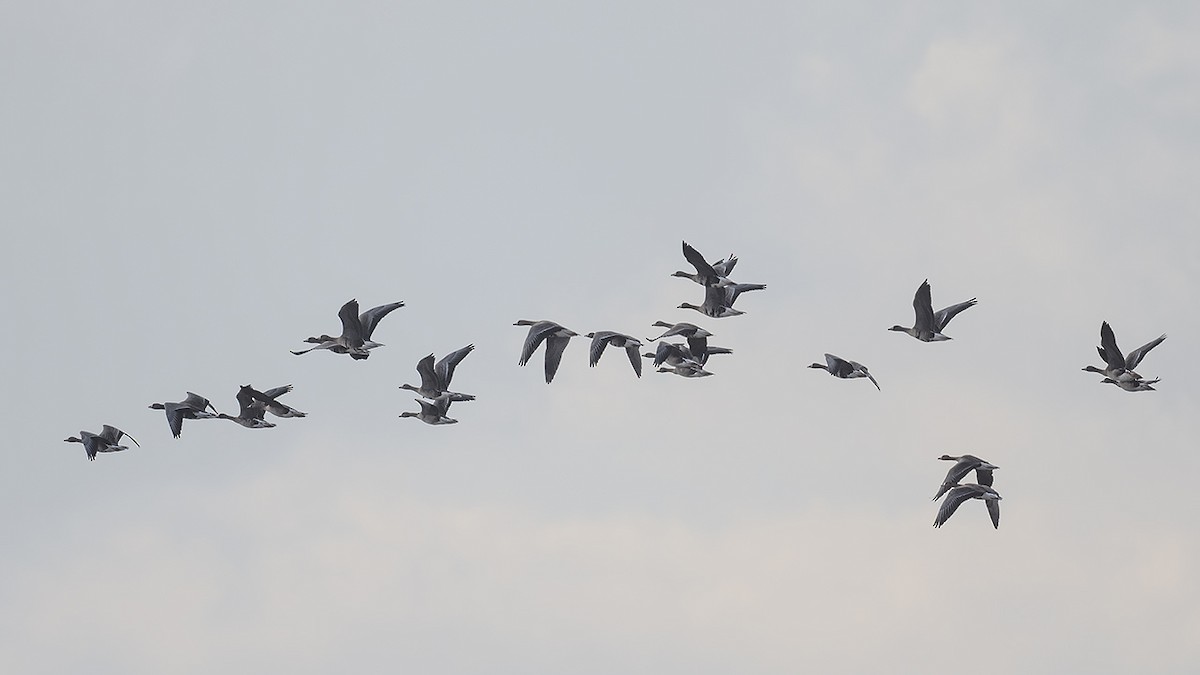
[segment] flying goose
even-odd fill
[[[919,287],[914,297],[913,305],[915,312],[915,322],[913,327],[909,328],[897,325],[893,326],[888,330],[904,332],[917,339],[924,342],[942,341],[952,339],[941,332],[954,316],[977,303],[975,298],[942,309],[935,313],[932,309],[930,285],[926,279]]]
[[[471,344],[444,356],[435,365],[434,360],[434,354],[430,354],[420,360],[416,367],[421,379],[421,385],[417,387],[410,384],[402,384],[399,388],[413,391],[426,398],[432,400],[444,394],[449,395],[451,401],[464,401],[475,400],[476,396],[448,391],[456,366],[476,347]]]
[[[552,321],[532,321],[523,319],[518,321],[513,325],[530,327],[522,349],[519,365],[524,366],[541,343],[546,341],[545,358],[545,379],[547,384],[551,383],[560,364],[563,352],[569,343],[570,338],[579,335]]]
[[[934,528],[939,528],[949,519],[962,503],[970,499],[980,499],[985,501],[990,518],[995,528],[998,529],[1000,517],[999,502],[1002,498],[998,492],[989,486],[974,484],[965,484],[951,488],[938,510],[934,523]]]
[[[218,416],[217,411],[206,398],[191,392],[187,392],[187,397],[182,402],[154,403],[148,406],[151,409],[164,410],[170,428],[174,438],[180,438],[182,429],[183,419],[212,419]],[[212,414],[206,411],[212,409]]]
[[[431,401],[421,398],[413,399],[421,405],[421,412],[404,411],[398,416],[402,418],[414,417],[427,424],[433,425],[456,424],[458,420],[447,417],[446,413],[451,403],[451,397],[447,395],[442,395]]]
[[[684,241],[682,245],[683,254],[696,270],[695,274],[676,270],[671,276],[687,278],[700,285],[709,286],[734,284],[728,277],[739,260],[731,254],[728,258],[709,264],[699,252]],[[746,284],[755,287],[742,290],[756,290],[765,289],[765,285],[759,284]]]
[[[615,347],[625,349],[629,360],[638,378],[642,376],[642,364],[639,349],[643,346],[640,341],[631,336],[611,331],[590,332],[584,336],[592,339],[589,354],[589,367],[595,367],[607,346],[611,345]]]
[[[262,404],[266,411],[277,417],[290,418],[306,417],[306,413],[297,410],[277,400],[279,396],[291,392],[294,388],[290,384],[260,392],[254,389],[249,385],[245,385],[241,389],[246,391],[256,402]],[[238,397],[241,402],[241,390]]]
[[[714,374],[693,363],[685,363],[671,367],[659,367],[656,372],[663,373],[670,373],[687,378],[697,378],[710,376]]]
[[[135,439],[116,427],[104,425],[100,434],[96,434],[86,431],[81,431],[79,438],[73,436],[66,438],[64,442],[80,443],[84,445],[89,460],[94,461],[98,453],[116,452],[126,450],[126,446],[119,445],[121,438],[126,437],[140,448],[140,444]]]
[[[698,355],[692,352],[688,345],[680,343],[669,343],[660,341],[654,353],[645,353],[642,357],[653,360],[653,365],[656,369],[665,363],[671,367],[689,364],[701,367],[705,365],[710,355],[719,354],[731,354],[732,350],[728,348],[706,345],[705,350]]]
[[[369,350],[384,345],[371,340],[372,333],[382,319],[394,310],[404,306],[404,302],[396,302],[375,307],[360,314],[357,299],[351,299],[340,308],[338,315],[343,327],[342,334],[336,338],[323,334],[317,337],[308,337],[305,342],[318,345],[308,349],[291,352],[296,355],[301,355],[314,350],[327,349],[336,353],[349,354],[355,361],[369,358]]]
[[[748,287],[753,289],[766,286],[747,284],[720,286],[705,286],[705,298],[703,304],[698,306],[687,302],[681,303],[678,308],[694,310],[713,318],[726,318],[743,314],[745,313],[732,307],[732,303],[739,293],[738,287]]]
[[[1147,391],[1154,391],[1156,390],[1152,385],[1159,382],[1161,378],[1156,378],[1152,380],[1134,379],[1135,380],[1115,379],[1106,377],[1100,382],[1117,385],[1123,390],[1132,392]]]
[[[1134,371],[1149,351],[1165,340],[1167,336],[1164,334],[1148,343],[1130,352],[1127,356],[1123,356],[1121,351],[1117,345],[1114,334],[1108,322],[1103,321],[1100,329],[1101,345],[1097,347],[1097,351],[1106,364],[1105,369],[1100,369],[1093,366],[1086,366],[1081,370],[1102,374],[1112,380],[1135,382],[1143,378]],[[1147,389],[1126,389],[1130,391],[1139,391]]]
[[[237,416],[233,416],[223,413],[217,414],[218,418],[232,421],[247,428],[255,429],[272,428],[276,426],[274,423],[268,422],[263,418],[267,408],[265,403],[255,398],[253,389],[248,385],[242,385],[236,397],[239,407],[239,412]]]
[[[945,492],[958,485],[965,476],[973,470],[976,472],[977,484],[988,487],[993,484],[993,471],[999,467],[987,461],[969,454],[958,456],[951,456],[944,454],[938,460],[957,462],[949,470],[933,500],[940,498]]]
[[[880,390],[878,383],[865,366],[860,363],[846,360],[831,354],[825,353],[826,364],[812,363],[809,368],[824,369],[834,376],[842,379],[867,378]]]
[[[719,272],[713,264],[708,263],[698,251],[683,241],[682,248],[685,259],[697,270],[694,274],[681,271],[674,272],[671,276],[687,278],[699,284],[706,286],[712,286],[720,284],[722,280],[726,278],[729,272],[738,260],[731,255],[728,262],[724,260],[717,263],[722,267]]]
[[[709,332],[691,323],[683,322],[672,324],[662,321],[658,321],[651,325],[669,329],[656,338],[647,338],[648,341],[653,342],[666,337],[678,336],[685,339],[692,354],[707,354],[707,338],[713,335]]]

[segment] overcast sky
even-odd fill
[[[1200,12],[1194,3],[412,3],[8,3],[0,4],[0,289],[10,320],[0,339],[8,444],[0,480],[0,671],[18,673],[408,672],[419,673],[1062,673],[1186,672],[1200,669],[1200,531],[1196,299],[1200,289]],[[572,341],[554,384],[516,363],[525,332],[516,319],[551,319],[575,330],[657,335],[654,320],[698,322],[736,353],[709,362],[716,376],[693,381],[650,372],[638,381],[619,352],[589,370],[584,340]],[[187,421],[178,441],[151,404],[198,392],[233,414],[239,384],[294,387],[285,400],[311,416],[255,431],[222,421]],[[736,279],[769,285],[738,300],[741,317],[713,320],[675,306],[703,299],[700,287],[677,277],[682,239],[713,259],[737,253]],[[453,384],[479,398],[450,409],[459,424],[434,428],[406,418],[418,359],[475,343]],[[949,466],[936,457],[970,452],[995,463],[1004,521],[994,531],[982,502],[969,502],[939,531],[931,498]],[[337,309],[351,297],[366,307],[404,300],[374,334],[384,344],[365,362],[322,351],[295,358],[305,336],[338,332]],[[1163,378],[1156,392],[1125,393],[1087,373],[1105,319],[1126,351],[1168,333],[1138,371]],[[953,341],[927,344],[885,329],[913,321],[912,294],[928,277],[936,308],[978,297],[947,329]],[[61,440],[106,423],[125,429],[143,446],[88,462],[82,447]],[[883,389],[804,368],[827,351],[868,364]]]

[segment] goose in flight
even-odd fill
[[[589,353],[589,367],[595,367],[607,346],[611,345],[617,348],[623,348],[626,352],[634,371],[639,379],[642,374],[642,363],[639,349],[643,346],[640,341],[631,336],[611,331],[597,331],[585,335],[592,340]]]
[[[402,384],[399,388],[413,391],[426,398],[432,400],[444,395],[448,395],[451,401],[465,401],[474,400],[476,396],[448,391],[456,367],[465,357],[475,349],[475,345],[471,344],[445,356],[434,364],[434,354],[430,354],[420,360],[416,367],[421,379],[421,383],[419,387],[408,384]]]
[[[239,407],[239,412],[237,416],[233,416],[223,413],[217,414],[218,418],[232,421],[247,428],[256,429],[276,427],[275,423],[267,422],[264,418],[267,407],[265,403],[256,399],[253,394],[257,393],[248,385],[242,385],[236,397]]]
[[[865,366],[860,363],[846,360],[831,354],[825,353],[826,364],[812,363],[809,368],[824,369],[834,376],[842,379],[867,378],[880,390],[878,383]]]
[[[691,323],[683,322],[672,324],[662,321],[657,321],[652,326],[668,328],[665,332],[656,338],[647,338],[648,341],[653,342],[668,337],[678,336],[685,339],[692,354],[707,354],[707,338],[713,335],[709,332]]]
[[[293,388],[291,384],[266,390],[262,392],[256,390],[249,385],[242,386],[239,392],[238,402],[241,403],[243,390],[257,403],[262,405],[265,410],[275,416],[285,418],[295,418],[306,417],[306,413],[297,410],[277,400],[279,396],[292,392]]]
[[[84,445],[89,460],[94,461],[98,453],[116,452],[126,450],[127,447],[119,444],[122,437],[126,437],[140,448],[140,444],[135,439],[116,427],[104,425],[100,434],[96,434],[86,431],[80,431],[80,437],[68,437],[64,442],[80,443]]]
[[[913,327],[909,328],[897,325],[893,326],[888,330],[904,332],[917,339],[924,342],[942,341],[952,339],[941,332],[954,316],[977,303],[975,298],[947,307],[936,312],[932,310],[930,285],[926,279],[919,287],[914,297],[913,305],[915,312],[915,322]]]
[[[990,518],[995,528],[998,529],[1000,517],[1000,511],[999,502],[1002,498],[998,492],[989,486],[974,484],[965,484],[951,488],[938,510],[934,523],[934,528],[940,528],[954,513],[962,503],[970,499],[979,499],[985,501]]]
[[[420,412],[405,411],[398,416],[402,418],[414,417],[427,424],[433,425],[456,424],[458,420],[447,417],[446,414],[451,403],[451,397],[447,395],[442,395],[431,401],[421,398],[413,399],[419,403],[421,408]]]
[[[681,364],[669,367],[664,366],[657,369],[658,373],[670,373],[687,378],[697,378],[710,376],[714,374],[693,363],[681,363]]]
[[[1158,383],[1161,378],[1156,378],[1152,380],[1134,379],[1130,380],[1122,379],[1115,379],[1107,377],[1100,382],[1116,385],[1122,389],[1129,392],[1152,391],[1156,390],[1152,385]]]
[[[704,367],[710,355],[719,354],[731,354],[732,350],[728,348],[706,345],[705,351],[698,355],[692,352],[688,345],[680,343],[670,343],[660,341],[654,353],[645,353],[642,357],[653,360],[653,366],[657,368],[665,364],[673,368],[682,365],[693,365],[697,367]]]
[[[728,277],[739,259],[731,254],[728,258],[709,264],[698,251],[684,241],[681,245],[685,259],[696,269],[695,274],[677,270],[671,276],[676,277],[687,278],[698,284],[705,286],[724,285],[734,284]],[[758,284],[748,284],[757,287],[749,290],[757,290],[764,289],[766,285]]]
[[[977,484],[988,487],[993,484],[993,471],[999,467],[987,461],[969,454],[958,456],[951,456],[944,454],[937,459],[945,461],[955,461],[954,465],[950,468],[933,500],[937,500],[946,492],[959,484],[962,479],[973,470],[976,474]]]
[[[737,261],[736,257],[732,256],[715,264],[708,263],[700,253],[685,241],[682,241],[682,248],[685,259],[695,268],[696,272],[692,273],[681,271],[674,272],[671,276],[691,279],[695,283],[705,286],[712,286],[720,284],[727,276]]]
[[[170,428],[174,438],[180,438],[182,429],[183,419],[210,419],[217,418],[218,414],[216,410],[206,398],[191,392],[187,392],[187,396],[182,402],[154,403],[148,406],[151,409],[164,410]],[[207,412],[211,408],[212,413]]]
[[[1149,351],[1164,341],[1168,337],[1164,334],[1144,345],[1130,352],[1127,356],[1123,355],[1116,342],[1114,334],[1108,322],[1103,321],[1100,329],[1101,345],[1096,348],[1099,354],[1106,364],[1103,370],[1090,365],[1083,368],[1084,371],[1098,373],[1117,382],[1136,382],[1144,378],[1133,370],[1139,365]],[[1134,388],[1127,391],[1140,391],[1153,389],[1138,389]]]
[[[756,288],[762,285],[741,284],[726,286],[706,286],[704,303],[700,305],[696,305],[686,302],[681,303],[677,308],[686,309],[691,309],[713,318],[726,318],[743,314],[745,313],[732,307],[732,302],[740,292],[737,288],[742,287]]]
[[[579,335],[552,321],[532,321],[523,319],[518,321],[513,325],[530,327],[522,349],[519,365],[524,366],[541,343],[546,342],[545,357],[545,379],[547,384],[551,383],[560,364],[563,352],[569,343],[570,338]]]
[[[318,345],[310,348],[291,352],[296,355],[301,355],[314,350],[326,349],[335,353],[348,354],[355,360],[361,360],[369,357],[369,350],[384,345],[372,341],[371,337],[379,322],[392,311],[404,306],[404,302],[396,302],[378,306],[359,314],[359,306],[356,299],[351,299],[340,308],[338,315],[343,327],[342,334],[337,337],[326,335],[306,338],[305,342]]]

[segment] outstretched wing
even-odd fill
[[[438,361],[434,369],[438,381],[442,390],[448,389],[450,385],[456,366],[470,353],[476,348],[472,343],[467,346],[448,354]]]
[[[363,331],[358,316],[359,305],[356,299],[351,299],[340,308],[338,315],[342,325],[342,337],[350,348],[361,347],[364,341]]]
[[[999,501],[994,499],[987,499],[985,500],[988,512],[995,529],[998,529],[1000,518],[1000,510]]]
[[[1154,340],[1132,351],[1126,357],[1126,368],[1131,370],[1138,366],[1148,352],[1166,339],[1166,334],[1164,334]]]
[[[683,241],[682,246],[684,256],[702,278],[702,283],[707,286],[715,284],[719,281],[720,276],[698,251]]]
[[[960,481],[974,468],[978,466],[978,462],[970,459],[962,459],[955,463],[948,471],[937,493],[933,499],[936,500],[949,490],[957,486]]]
[[[610,331],[598,331],[593,333],[589,349],[589,367],[594,367],[598,362],[603,354],[605,349],[608,346],[609,340],[616,334]]]
[[[640,354],[640,349],[641,345],[637,343],[629,342],[625,348],[629,360],[638,378],[642,377],[642,360]]]
[[[1100,332],[1101,342],[1099,349],[1101,357],[1104,358],[1110,370],[1117,371],[1123,370],[1126,366],[1125,358],[1117,345],[1113,331],[1108,323],[1104,321],[1101,326]]]
[[[519,360],[519,365],[524,366],[537,348],[549,333],[556,331],[561,327],[557,324],[550,321],[538,321],[530,327],[523,345],[521,356]]]
[[[562,355],[570,341],[569,337],[551,336],[546,338],[545,369],[545,377],[548,385],[553,379],[561,361]]]
[[[931,290],[927,279],[919,287],[914,296],[913,306],[915,313],[915,317],[914,328],[921,332],[936,332],[937,329],[931,302]]]
[[[940,528],[953,514],[962,503],[972,497],[974,490],[968,487],[963,486],[959,486],[950,490],[939,509],[934,524],[934,528]]]
[[[358,317],[361,327],[363,340],[369,340],[378,324],[383,318],[396,309],[404,306],[404,302],[400,301],[379,306],[370,309],[363,313]]]
[[[828,353],[824,353],[829,371],[834,375],[841,378],[846,378],[853,372],[853,365],[848,361]]]
[[[434,368],[434,354],[431,353],[419,361],[416,367],[421,379],[421,386],[422,390],[439,391],[445,390],[443,387],[438,386],[438,382]]]
[[[112,445],[118,445],[122,437],[128,437],[135,445],[140,446],[136,439],[117,428],[109,425],[103,425],[102,431],[99,436]]]
[[[934,318],[936,329],[940,332],[950,321],[954,316],[968,308],[977,304],[977,300],[973,298],[965,302],[956,304],[940,310],[934,314]]]
[[[283,386],[270,389],[261,392],[263,396],[270,399],[274,399],[293,390],[293,386],[289,384]]]
[[[208,399],[192,392],[185,392],[188,394],[183,402],[183,406],[191,408],[199,412],[204,412],[208,409],[212,409],[215,414],[217,412]]]

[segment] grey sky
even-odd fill
[[[1200,288],[1200,10],[1190,3],[1060,4],[538,3],[490,3],[49,3],[0,5],[0,214],[7,236],[0,258],[9,327],[0,337],[10,447],[0,483],[4,551],[0,565],[0,670],[5,672],[176,673],[379,670],[438,673],[929,673],[967,667],[982,673],[1182,672],[1200,668],[1200,506],[1191,483],[1199,468],[1195,297]],[[704,380],[633,374],[617,353],[588,370],[584,342],[571,344],[553,386],[516,362],[524,335],[516,319],[553,319],[579,332],[607,329],[650,336],[654,320],[696,320],[734,351]],[[287,401],[311,416],[257,432],[223,422],[188,421],[179,441],[149,404],[199,392],[227,412],[240,384],[296,386]],[[702,299],[699,287],[668,274],[682,268],[681,238],[713,258],[738,253],[737,279],[770,285],[739,300],[744,316],[714,321],[674,306]],[[455,427],[429,427],[396,415],[417,405],[396,385],[415,381],[417,359],[476,343],[454,383],[480,400],[454,406]],[[967,451],[995,462],[1005,520],[993,531],[981,503],[967,503],[939,532],[930,498],[948,467],[934,458]],[[337,307],[353,296],[365,307],[405,300],[374,335],[384,345],[365,363],[330,354],[290,355],[305,336],[338,330]],[[1157,393],[1125,394],[1078,369],[1093,362],[1100,321],[1109,320],[1125,350],[1169,333],[1139,370],[1163,378]],[[950,327],[951,343],[923,344],[885,328],[912,321],[912,293],[928,277],[936,307],[979,297]],[[145,446],[92,461],[62,438],[109,423],[130,432]],[[868,364],[883,390],[803,368],[827,351]]]

